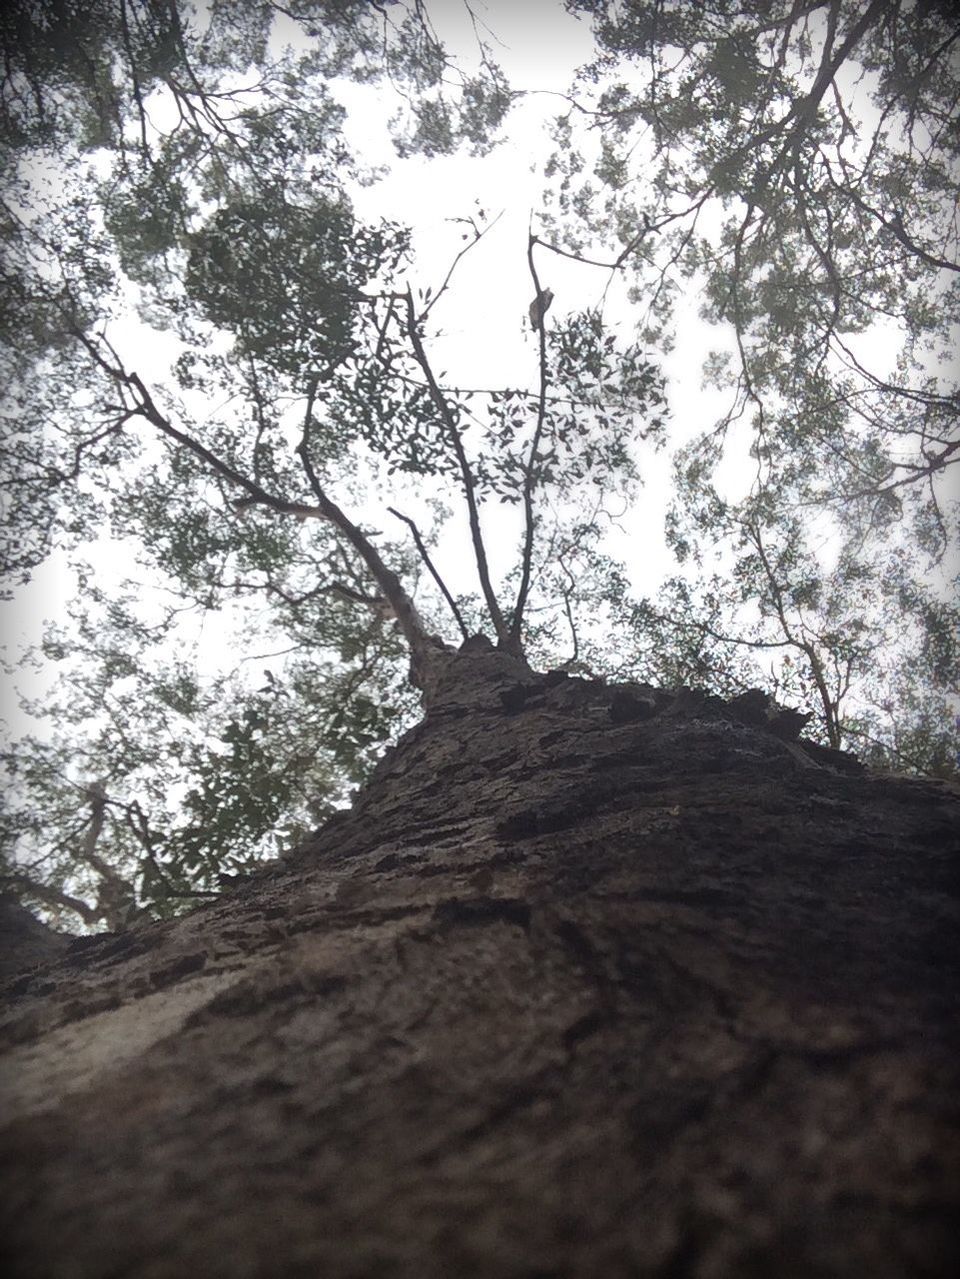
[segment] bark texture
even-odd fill
[[[68,940],[39,921],[26,909],[14,900],[5,896],[0,896],[0,981],[10,977],[23,968],[49,960],[62,953],[68,947]]]
[[[73,943],[68,952],[8,983],[3,1028],[2,1237],[9,1275],[79,1279],[422,1277],[692,1277],[951,1276],[960,1272],[960,1145],[957,1055],[957,864],[960,794],[948,784],[866,774],[847,756],[793,740],[800,723],[753,694],[733,702],[531,674],[521,661],[470,643],[432,671],[427,716],[385,759],[351,811],[330,823],[293,857],[182,920]]]

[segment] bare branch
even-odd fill
[[[576,585],[576,579],[565,562],[562,553],[557,557],[561,568],[568,581],[569,585],[565,588],[561,587],[564,610],[570,631],[573,648],[572,654],[563,664],[564,668],[575,665],[579,658],[579,639],[571,604],[571,595],[575,593]]]
[[[412,294],[409,287],[405,296],[408,334],[418,363],[425,376],[432,401],[441,417],[457,461],[468,510],[468,517],[475,560],[482,590],[499,645],[512,651],[515,647],[513,637],[507,627],[492,585],[474,490],[476,483],[469,465],[458,428],[449,405],[436,380],[424,348],[414,307]]]
[[[420,533],[414,521],[409,517],[401,513],[392,507],[387,507],[388,511],[409,526],[419,553],[423,561],[444,597],[454,616],[464,639],[469,638],[469,633],[458,607],[435,566],[430,556]]]
[[[524,519],[524,534],[520,581],[511,623],[511,634],[515,643],[519,644],[524,614],[529,591],[535,531],[533,496],[539,449],[545,423],[548,376],[546,353],[546,330],[545,319],[542,315],[538,328],[539,350],[539,389],[536,424],[524,470],[523,493]],[[541,299],[543,292],[536,269],[533,253],[537,240],[531,231],[528,237],[527,261],[535,291],[535,299]]]
[[[454,259],[438,291],[431,299],[419,316],[419,322],[423,323],[444,292],[448,289],[453,274],[463,257],[475,247],[480,241],[501,219],[505,211],[501,210],[492,221],[479,230],[473,218],[466,219],[462,218],[451,219],[452,221],[470,225],[473,231],[473,239],[460,250]]]

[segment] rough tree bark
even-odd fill
[[[486,1276],[945,1276],[960,1273],[956,901],[960,793],[948,784],[866,774],[846,756],[794,740],[799,724],[750,695],[732,702],[532,674],[521,661],[471,640],[459,655],[443,654],[426,686],[427,716],[386,757],[357,801],[289,859],[184,919],[77,942],[7,984],[3,1041],[2,1238],[11,1275],[88,1279]]]

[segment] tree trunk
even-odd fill
[[[292,858],[183,919],[74,942],[66,955],[30,969],[6,987],[1,1234],[11,1275],[79,1279],[334,1279],[338,1277],[755,1276],[945,1276],[960,1273],[956,901],[960,793],[948,784],[866,774],[846,755],[790,740],[799,724],[752,693],[734,702],[531,674],[520,660],[471,642],[458,656],[438,652],[425,719],[389,752],[350,812],[336,817]]]

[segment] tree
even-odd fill
[[[220,607],[228,596],[265,590],[278,613],[273,635],[308,635],[360,664],[331,679],[330,720],[344,740],[368,739],[400,720],[380,713],[357,675],[372,676],[368,619],[330,611],[330,600],[380,610],[390,603],[376,576],[400,550],[362,551],[362,530],[303,534],[247,518],[254,507],[326,521],[322,503],[276,498],[289,485],[315,500],[322,469],[342,477],[358,440],[392,472],[454,483],[467,508],[481,597],[458,606],[441,580],[434,608],[451,609],[461,637],[488,619],[497,638],[517,650],[525,621],[527,649],[550,664],[567,629],[575,664],[598,673],[697,681],[725,693],[768,681],[802,700],[824,741],[926,771],[952,771],[950,691],[959,675],[955,611],[918,579],[914,546],[879,558],[854,505],[844,509],[849,539],[829,588],[798,507],[820,499],[808,483],[824,470],[811,425],[829,417],[829,365],[808,377],[813,329],[776,374],[746,373],[761,440],[777,421],[776,448],[753,446],[760,467],[754,491],[739,503],[722,497],[712,478],[732,417],[676,455],[678,501],[667,531],[679,558],[702,560],[701,542],[733,540],[735,600],[760,618],[710,616],[719,583],[690,592],[678,578],[675,610],[629,602],[625,576],[600,549],[598,519],[616,490],[628,497],[636,479],[630,433],[664,440],[656,373],[637,345],[618,348],[599,311],[571,316],[543,333],[536,388],[476,393],[442,385],[429,366],[426,325],[451,282],[417,300],[390,285],[409,249],[402,226],[358,224],[341,182],[353,172],[325,77],[339,67],[371,75],[369,32],[329,15],[313,44],[276,56],[269,52],[270,6],[254,6],[228,41],[216,15],[201,39],[176,14],[136,10],[140,44],[126,31],[134,11],[121,6],[113,22],[70,10],[48,16],[48,27],[87,50],[87,61],[44,60],[30,25],[8,29],[8,135],[31,158],[40,139],[58,147],[71,197],[45,199],[35,181],[15,184],[7,207],[18,303],[11,315],[11,540],[8,568],[28,573],[54,543],[80,539],[104,520],[140,546],[148,573],[166,572],[185,606]],[[278,780],[257,806],[225,808],[219,847],[235,851],[221,867],[178,844],[166,800],[182,751],[147,778],[142,745],[119,753],[96,721],[104,684],[91,677],[91,652],[109,647],[103,676],[129,678],[146,660],[117,655],[133,635],[166,637],[177,611],[141,620],[129,599],[108,601],[81,566],[81,589],[104,607],[74,638],[62,633],[45,646],[63,662],[72,648],[89,689],[85,721],[87,775],[75,775],[76,744],[21,743],[7,758],[19,794],[6,827],[33,844],[11,867],[13,888],[116,926],[135,907],[161,913],[264,853],[265,814],[283,811],[292,834],[308,815],[292,794],[344,793],[342,784],[315,769],[294,790]],[[139,287],[143,314],[184,343],[173,373],[181,395],[226,398],[222,419],[187,428],[125,365],[101,327],[119,311],[125,279]],[[98,882],[81,858],[78,873],[96,897],[108,866],[124,880],[127,906],[103,912],[68,883],[77,839],[76,801],[96,778],[108,779],[107,820],[98,826]],[[492,497],[523,506],[524,528],[512,618],[502,610],[480,529],[480,507]],[[189,716],[208,755],[191,763],[210,780],[224,762],[221,732],[261,735],[267,719],[242,703],[254,690],[241,687],[231,714],[200,728],[201,706],[221,706],[222,687],[193,699]],[[776,71],[753,105],[757,120],[770,119],[786,94],[799,130],[807,100],[784,73],[794,18],[756,29],[744,8],[740,44],[777,41]],[[682,91],[736,94],[721,74],[729,49],[708,23],[691,29],[654,24],[651,51],[683,34],[697,69]],[[418,91],[446,58],[418,7],[409,26],[392,24],[386,68],[405,65]],[[650,189],[670,226],[671,167],[682,128],[724,130],[726,120],[679,115],[674,132],[654,133],[662,170]],[[675,232],[653,298],[662,333],[671,263],[690,271],[706,260],[707,241],[684,259],[694,229]],[[606,88],[591,118],[608,132],[650,123],[647,108]],[[95,161],[76,101],[98,104],[108,81],[111,106]],[[717,156],[693,147],[684,157],[705,198],[726,198],[716,183]],[[710,297],[726,287],[745,298],[749,271],[719,255],[707,280]],[[902,623],[886,635],[877,619],[893,604],[912,615],[917,657],[904,660]],[[629,58],[648,46],[600,19],[600,42]],[[171,467],[130,427],[141,418],[176,447]],[[527,260],[536,297],[544,296],[535,261],[563,249],[532,233]],[[465,252],[479,245],[488,226],[483,211],[462,220]],[[759,340],[736,321],[740,353],[774,351],[772,332]],[[648,237],[630,235],[614,265],[632,270]],[[626,643],[614,645],[587,622],[599,606]],[[173,129],[157,128],[154,87],[177,111]],[[228,78],[252,61],[262,69],[253,87],[239,90]],[[408,520],[429,586],[435,573],[419,529]],[[150,39],[170,47],[167,63],[136,53]],[[872,266],[838,259],[833,269],[871,278]],[[834,13],[820,52],[823,70],[837,36]],[[585,488],[598,496],[587,519],[574,509]],[[469,449],[466,432],[486,413],[482,442]],[[705,662],[697,649],[709,630],[719,658]],[[297,464],[290,455],[293,414],[301,418]],[[285,690],[309,687],[292,669],[279,680]],[[781,221],[789,226],[795,187],[786,186]],[[784,654],[790,661],[760,667],[750,656]],[[235,406],[256,425],[252,437],[237,427]],[[760,149],[780,133],[766,124],[754,139]],[[527,605],[532,580],[539,588],[538,620]],[[770,308],[743,302],[744,315],[774,315]],[[780,397],[772,420],[760,387]],[[218,350],[214,334],[226,330],[233,345]],[[798,71],[813,54],[800,39]],[[590,202],[576,205],[588,230]],[[43,436],[52,418],[62,438]],[[161,843],[171,866],[157,869]],[[314,723],[308,703],[295,718]],[[114,618],[118,637],[102,644]],[[427,630],[444,631],[437,612]]]
[[[433,288],[404,281],[410,239],[395,221],[358,218],[329,70],[370,57],[369,23],[388,32],[386,65],[416,91],[420,125],[400,149],[486,144],[496,111],[465,83],[459,117],[444,98],[446,60],[422,5],[310,5],[292,19],[316,33],[298,52],[272,53],[273,7],[250,4],[234,38],[220,8],[202,33],[183,7],[122,4],[85,12],[56,4],[36,11],[82,55],[44,61],[34,29],[7,28],[7,127],[25,162],[54,147],[64,184],[47,199],[40,169],[10,181],[10,493],[14,527],[7,567],[27,575],[54,545],[78,547],[106,525],[136,567],[110,585],[82,567],[84,610],[45,642],[65,677],[51,697],[60,735],[13,750],[11,831],[31,833],[38,864],[10,858],[16,896],[111,931],[67,940],[5,898],[0,923],[9,952],[2,1032],[4,1243],[11,1273],[97,1275],[954,1274],[957,1196],[954,866],[959,795],[954,782],[873,774],[840,746],[872,728],[851,684],[889,694],[882,661],[893,646],[858,599],[897,597],[918,628],[903,759],[926,769],[946,763],[930,718],[958,660],[949,607],[913,578],[909,542],[865,563],[848,539],[829,570],[811,553],[795,499],[813,495],[808,356],[797,336],[792,401],[778,363],[770,378],[783,450],[753,447],[762,477],[744,500],[724,498],[711,470],[723,433],[681,455],[669,537],[706,581],[679,572],[656,603],[635,600],[600,530],[666,435],[663,376],[646,342],[611,331],[600,308],[541,310],[531,386],[461,386],[435,368],[436,326],[463,255],[483,253],[491,221],[480,207],[460,221],[463,249]],[[621,10],[709,70],[682,87],[749,101],[759,7],[723,6],[693,29],[679,8]],[[269,602],[247,631],[254,668],[204,679],[182,644],[181,615],[199,606],[208,621],[250,596]],[[424,529],[395,496],[405,476],[431,495],[439,524],[447,494],[461,510],[476,586],[447,583],[435,564],[436,525]],[[814,97],[778,116],[792,66],[785,53],[757,110],[751,157],[806,136]],[[138,370],[114,323],[132,286],[153,334],[173,338],[169,382]],[[824,74],[882,19],[832,6],[819,58]],[[530,297],[548,296],[545,261],[591,253],[539,226],[527,238]],[[773,359],[776,298],[733,273]],[[510,526],[513,561],[504,571],[490,551],[491,508]],[[758,688],[756,656],[774,649],[784,707]],[[709,553],[722,534],[735,542],[725,578],[710,577]],[[807,14],[764,11],[784,48]],[[395,737],[348,808],[340,806],[388,732]],[[722,15],[733,35],[703,55],[700,32]],[[169,602],[146,600],[135,571],[159,581]],[[613,262],[619,273],[645,238],[631,234]],[[171,129],[153,126],[159,101],[175,108]],[[368,477],[387,495],[370,514]],[[683,110],[667,93],[659,117]]]
[[[856,53],[869,69],[896,45],[916,117],[933,120],[949,93],[952,40],[918,26],[898,7],[861,18],[838,7],[764,16],[739,5],[729,39],[711,10],[691,26],[660,5],[594,15],[604,58],[582,76],[573,115],[587,116],[602,142],[596,173],[610,193],[602,225],[589,188],[571,198],[579,160],[572,139],[556,159],[567,249],[545,229],[530,235],[528,264],[534,296],[553,296],[538,276],[554,254],[584,258],[584,236],[619,235],[614,267],[650,298],[646,327],[666,345],[675,272],[703,279],[712,316],[733,318],[742,395],[714,430],[676,451],[677,500],[666,531],[679,559],[699,568],[724,543],[735,561],[713,580],[682,575],[653,602],[632,602],[626,576],[603,546],[601,519],[636,490],[635,435],[665,441],[657,373],[638,343],[616,343],[599,309],[547,325],[530,389],[461,390],[433,374],[428,331],[452,281],[419,298],[396,283],[410,252],[406,229],[386,219],[367,227],[356,218],[343,183],[357,173],[327,81],[336,73],[401,77],[411,111],[398,150],[488,146],[512,96],[482,43],[479,80],[462,76],[451,99],[451,62],[421,5],[406,15],[367,5],[297,13],[302,42],[277,53],[271,5],[248,4],[236,25],[217,9],[205,30],[170,6],[37,9],[7,26],[6,131],[22,164],[6,207],[11,246],[9,493],[9,569],[28,574],[52,546],[81,541],[105,523],[137,548],[141,574],[110,601],[92,571],[77,565],[87,623],[46,643],[81,696],[53,697],[47,714],[76,727],[56,746],[28,738],[6,756],[16,796],[6,827],[23,847],[8,857],[13,889],[116,927],[134,908],[163,914],[275,847],[266,814],[281,812],[291,840],[309,819],[307,794],[342,797],[373,756],[328,744],[294,788],[269,769],[257,804],[222,806],[216,847],[232,850],[222,866],[173,834],[184,823],[168,803],[188,765],[210,792],[230,787],[238,724],[260,750],[306,761],[309,749],[265,740],[266,724],[315,723],[318,704],[339,740],[364,744],[410,720],[394,661],[402,644],[382,615],[389,602],[354,532],[315,527],[313,519],[353,467],[357,441],[386,473],[448,484],[466,505],[480,594],[457,601],[436,574],[423,536],[386,484],[382,504],[415,541],[369,548],[405,582],[419,560],[428,634],[462,636],[481,627],[540,661],[613,676],[697,683],[725,695],[764,683],[798,700],[824,743],[854,745],[867,759],[950,775],[954,771],[951,692],[960,676],[956,609],[923,580],[922,551],[942,551],[948,518],[934,487],[907,540],[892,525],[848,485],[850,417],[836,406],[865,404],[832,357],[870,316],[867,295],[914,300],[900,310],[915,354],[950,321],[950,289],[936,314],[918,306],[926,272],[942,277],[949,250],[865,259],[865,235],[832,235],[825,257],[805,203],[814,186],[826,221],[869,217],[863,193],[898,165],[911,175],[911,216],[937,223],[939,211],[919,190],[932,189],[952,136],[904,158],[885,134],[861,157],[840,72]],[[279,719],[243,703],[277,699],[241,680],[219,721],[226,684],[190,692],[191,761],[186,765],[165,672],[151,688],[149,639],[165,640],[189,605],[208,610],[264,591],[275,613],[261,646],[332,649],[322,680],[268,667],[290,711]],[[146,320],[180,340],[169,389],[130,382],[135,371],[106,339],[133,287]],[[487,563],[480,509],[492,499],[523,509],[515,578]],[[124,881],[127,906],[102,913],[95,898],[108,881],[74,853],[94,817],[82,798],[96,779],[109,783],[95,857]],[[756,481],[746,498],[724,495],[713,472],[744,443],[730,438],[739,405],[754,405]],[[876,431],[864,447],[876,460],[890,451],[881,434],[915,429],[900,388],[874,379]],[[161,717],[133,733],[97,722],[107,680],[127,680],[123,702],[152,703]],[[822,266],[863,286],[841,291],[832,310],[781,301]],[[646,213],[634,207],[619,152],[652,129]],[[811,545],[810,508],[828,500],[846,544],[832,570]],[[40,144],[55,149],[68,194],[44,195],[36,172]],[[179,604],[144,615],[142,579],[162,574]],[[764,202],[752,206],[741,125],[749,115],[752,164],[764,166]],[[616,79],[640,54],[652,60],[650,98]],[[712,201],[727,210],[728,231],[698,237],[695,215]],[[481,250],[489,223],[482,208],[460,221],[465,250]],[[905,110],[902,78],[879,78],[884,120]],[[250,516],[258,506],[309,521],[310,532]],[[953,392],[928,385],[924,402],[948,421]],[[137,423],[173,444],[172,466]],[[830,163],[842,167],[852,190],[833,191]],[[167,764],[149,769],[159,739],[171,743]],[[811,116],[813,99],[836,102],[834,117]],[[667,66],[673,47],[686,50],[679,78]],[[385,680],[399,714],[380,712]],[[497,577],[517,601],[504,609]],[[952,466],[950,448],[929,475]]]

